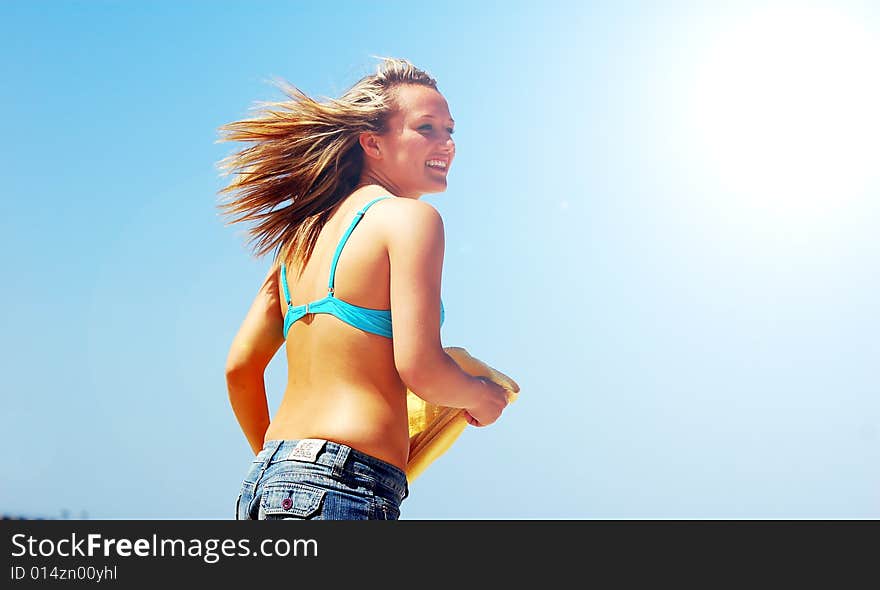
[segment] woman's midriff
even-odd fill
[[[396,466],[405,471],[408,458],[409,442],[405,391],[388,394],[365,390],[361,387],[351,385],[336,389],[324,388],[320,390],[288,390],[265,435],[265,440],[289,440],[307,438],[321,438],[341,443]]]
[[[344,444],[405,470],[409,452],[409,430],[406,398],[407,390],[395,367],[392,341],[381,336],[365,333],[328,314],[314,314],[302,319],[291,326],[285,348],[288,364],[288,383],[280,405],[266,432],[264,440],[287,440],[307,438],[322,438]]]

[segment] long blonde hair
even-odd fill
[[[260,257],[277,247],[275,262],[294,262],[299,276],[312,253],[318,236],[334,207],[356,188],[363,166],[363,151],[359,143],[359,134],[365,132],[385,133],[388,119],[396,107],[394,89],[401,84],[418,84],[437,89],[436,80],[406,59],[381,58],[375,74],[364,76],[338,99],[329,98],[322,102],[314,100],[294,86],[282,80],[273,81],[291,100],[280,102],[259,102],[263,107],[257,117],[231,122],[218,128],[222,136],[216,143],[227,141],[251,141],[252,145],[222,159],[218,164],[224,176],[235,173],[235,179],[219,191],[220,196],[229,193],[235,195],[218,205],[222,215],[242,214],[226,224],[257,221],[248,231],[250,242],[256,241],[255,256]]]

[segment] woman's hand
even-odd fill
[[[469,425],[480,427],[490,425],[498,419],[504,409],[509,404],[509,399],[507,390],[485,377],[480,376],[475,378],[484,385],[485,390],[484,394],[481,398],[479,404],[469,408],[465,408],[464,415]]]

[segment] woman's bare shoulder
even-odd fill
[[[371,209],[377,209],[375,216],[381,220],[386,227],[399,229],[402,224],[442,223],[442,218],[437,208],[427,202],[409,198],[389,198],[375,203]]]
[[[381,205],[375,213],[375,222],[382,233],[386,246],[391,247],[393,243],[411,243],[413,239],[419,241],[426,240],[431,241],[442,240],[444,229],[442,217],[439,211],[430,203],[408,198],[392,198],[377,202],[373,207]]]

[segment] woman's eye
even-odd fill
[[[432,125],[428,124],[426,124],[419,127],[420,131],[422,129],[426,129],[430,130],[432,129]],[[446,130],[448,131],[450,135],[454,134],[454,129],[452,128],[447,128]]]

